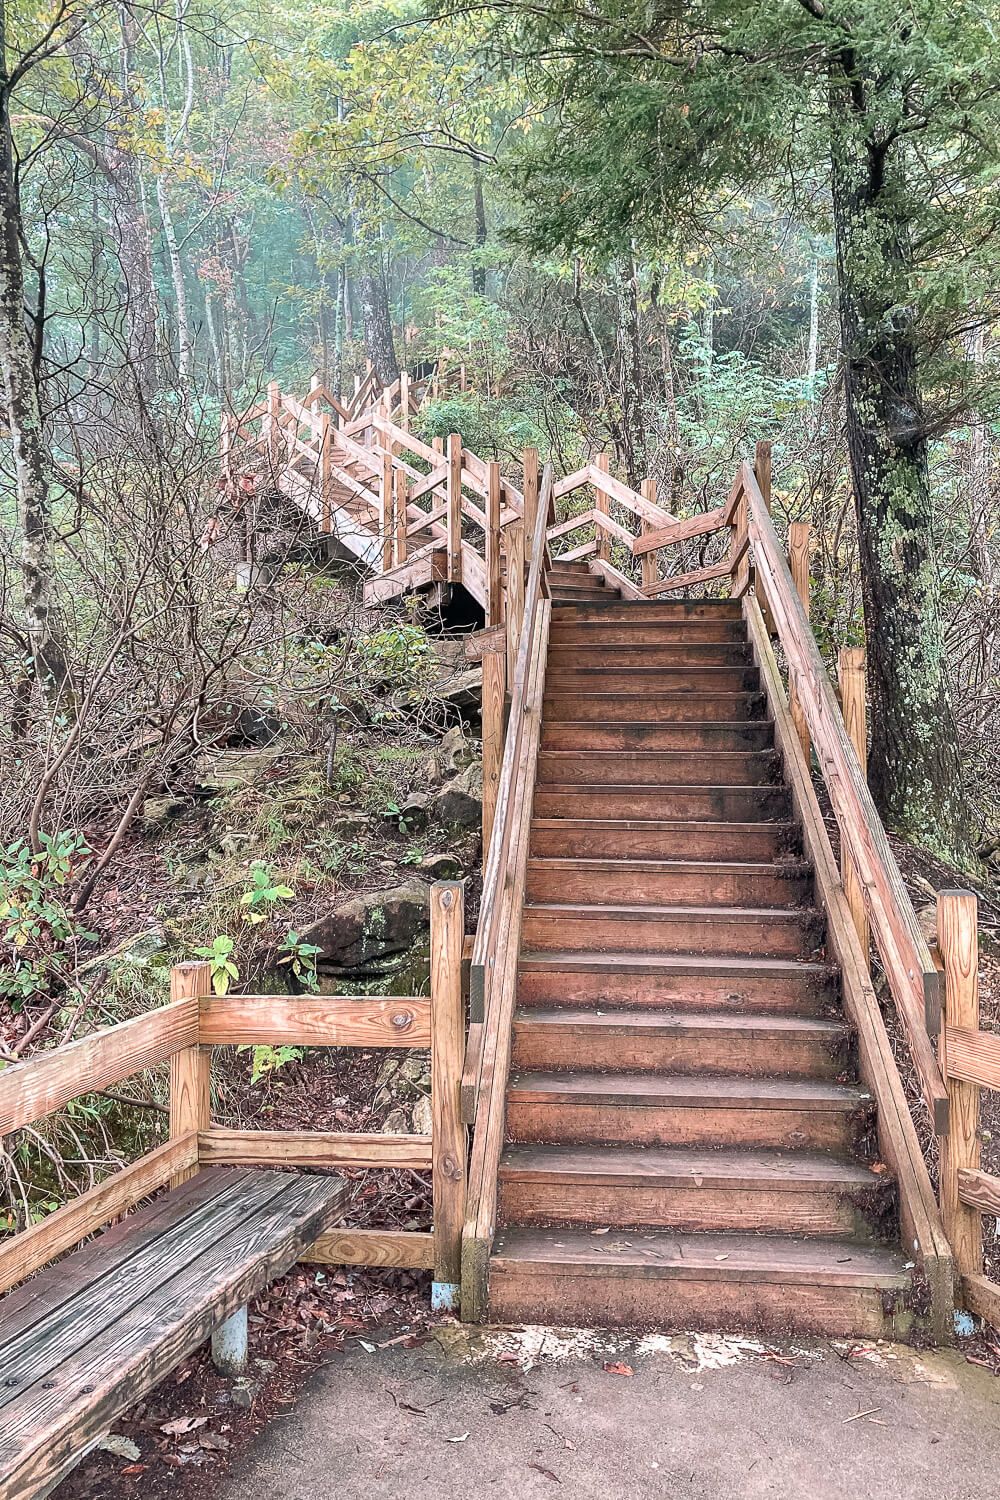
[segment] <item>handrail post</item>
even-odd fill
[[[382,563],[382,570],[386,571],[392,567],[393,540],[394,528],[393,524],[394,486],[393,466],[391,452],[387,449],[383,454],[379,494],[381,555]]]
[[[641,584],[643,592],[647,593],[658,582],[659,572],[656,552],[651,550],[642,554],[640,559],[641,571]],[[647,477],[641,481],[640,492],[644,500],[656,505],[657,493],[657,483],[655,478]],[[640,528],[640,535],[646,535],[652,528],[645,519],[641,517]]]
[[[396,566],[406,563],[408,541],[407,536],[409,483],[406,471],[400,467],[395,473],[394,540],[394,561]]]
[[[211,1122],[210,1070],[211,1066],[210,1049],[195,1045],[173,1053],[169,1061],[169,1135],[172,1140],[190,1133],[208,1130]],[[177,964],[170,969],[170,1002],[211,994],[211,966],[206,961]],[[198,1169],[196,1164],[179,1171],[171,1177],[170,1185],[175,1188],[195,1175]]]
[[[507,560],[506,569],[507,680],[513,682],[524,614],[525,600],[525,528],[523,522],[514,520],[504,529],[503,534]]]
[[[332,530],[331,493],[332,455],[331,418],[330,412],[323,412],[320,421],[319,454],[319,464],[318,468],[321,505],[321,531],[328,535]]]
[[[279,460],[280,430],[280,387],[276,381],[270,381],[267,388],[267,412],[265,420],[265,438],[272,469],[277,467]]]
[[[230,413],[223,409],[220,419],[220,449],[221,471],[222,477],[227,483],[231,481],[231,451],[232,429]]]
[[[980,1276],[984,1268],[981,1211],[961,1201],[959,1175],[961,1169],[976,1171],[980,1168],[981,1153],[979,1129],[980,1085],[949,1076],[948,1059],[948,1032],[955,1028],[979,1031],[978,928],[977,896],[966,890],[943,890],[937,894],[937,937],[945,978],[945,1000],[939,1042],[939,1061],[949,1096],[949,1132],[940,1141],[939,1199],[944,1227],[954,1253],[956,1268],[961,1275]]]
[[[467,1134],[461,1118],[461,1080],[464,1051],[464,1010],[461,975],[464,928],[464,888],[460,882],[435,882],[430,893],[431,970],[432,1166],[433,1221],[435,1258],[431,1299],[434,1311],[457,1311],[460,1297],[462,1232],[464,1223],[467,1175]]]
[[[485,555],[486,587],[486,627],[498,626],[502,620],[501,569],[501,478],[499,462],[491,461],[488,466],[486,505]]]
[[[808,619],[810,611],[809,545],[811,529],[809,523],[792,522],[789,531],[789,566],[793,582]],[[800,699],[794,671],[789,669],[789,705],[792,718],[807,764],[809,763],[811,752],[810,738],[806,717]]]
[[[447,498],[447,578],[450,583],[462,582],[462,517],[461,512],[462,490],[462,440],[460,434],[452,433],[448,437],[447,447],[448,461]]]
[[[539,456],[538,449],[534,447],[526,447],[523,452],[523,519],[525,534],[529,538],[534,535],[534,526],[539,497]]]
[[[495,819],[504,750],[504,719],[507,684],[507,646],[501,637],[500,643],[491,643],[482,655],[482,761],[483,783],[482,820],[482,858],[485,871]]]
[[[409,372],[404,369],[400,375],[400,392],[401,412],[400,425],[404,431],[410,432],[410,379]]]
[[[865,651],[860,648],[842,648],[839,654],[838,667],[842,712],[848,734],[857,755],[863,777],[867,780],[867,722],[865,676]],[[842,880],[866,966],[870,971],[870,927],[864,901],[863,888],[852,858],[842,840],[841,859]]]
[[[769,440],[759,440],[756,444],[753,469],[765,508],[770,515],[772,487],[772,448]],[[777,634],[775,622],[766,597],[766,591],[760,588],[755,571],[752,576],[754,588],[769,635],[773,637]],[[744,497],[744,505],[748,505],[747,497]]]
[[[598,524],[595,528],[596,532],[596,559],[601,562],[611,562],[611,539],[607,532]],[[610,500],[602,489],[595,487],[594,509],[596,513],[610,517]],[[602,453],[596,458],[595,467],[603,473],[610,473],[610,462],[608,453]]]

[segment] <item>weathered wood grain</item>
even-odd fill
[[[1000,1088],[1000,1037],[980,1030],[977,900],[973,892],[944,889],[937,894],[937,943],[945,975],[945,1006],[939,1046],[940,1064],[946,1080],[950,1109],[950,1130],[940,1144],[939,1188],[942,1216],[954,1252],[957,1269],[961,1275],[978,1276],[983,1272],[983,1237],[980,1211],[961,1197],[960,1172],[978,1173],[981,1161],[980,1120],[980,1083]]]
[[[360,1265],[400,1269],[434,1269],[435,1237],[432,1233],[338,1228],[326,1231],[302,1251],[300,1260],[307,1263],[338,1265]]]
[[[204,1164],[238,1166],[264,1165],[369,1168],[388,1167],[421,1171],[428,1170],[432,1163],[431,1137],[422,1135],[339,1132],[247,1131],[217,1127],[199,1134],[199,1158]]]
[[[425,1048],[431,1044],[430,1001],[423,997],[273,996],[205,996],[201,1002],[200,1039],[203,1046],[236,1045],[286,1045],[328,1047],[399,1048]]]
[[[464,889],[460,883],[435,882],[430,891],[430,911],[432,1022],[432,1111],[433,1171],[432,1182],[435,1249],[435,1281],[456,1284],[460,1281],[462,1232],[465,1212],[467,1136],[461,1115],[461,1077],[465,1036],[461,970],[464,927]]]

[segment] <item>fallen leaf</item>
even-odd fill
[[[634,1375],[634,1371],[632,1367],[627,1364],[619,1362],[605,1362],[603,1365],[604,1372],[615,1375],[630,1377]]]
[[[171,1436],[185,1434],[204,1426],[209,1420],[207,1416],[188,1416],[176,1419],[161,1426],[159,1430],[164,1433]]]
[[[140,1459],[140,1450],[134,1441],[121,1434],[110,1434],[98,1443],[98,1449],[114,1456],[134,1461]]]
[[[468,1431],[458,1436],[448,1437],[444,1440],[450,1443],[461,1443],[467,1440],[470,1435]]]

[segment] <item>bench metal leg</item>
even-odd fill
[[[248,1360],[248,1308],[244,1305],[218,1326],[211,1337],[211,1352],[213,1363],[221,1373],[233,1376],[241,1375],[245,1372]]]

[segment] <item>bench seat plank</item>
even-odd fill
[[[36,1500],[72,1467],[87,1446],[109,1429],[116,1417],[155,1385],[227,1317],[293,1264],[305,1247],[342,1218],[347,1187],[341,1178],[285,1174],[261,1169],[219,1169],[204,1171],[109,1233],[108,1263],[100,1254],[103,1234],[0,1303],[0,1492],[6,1500]]]

